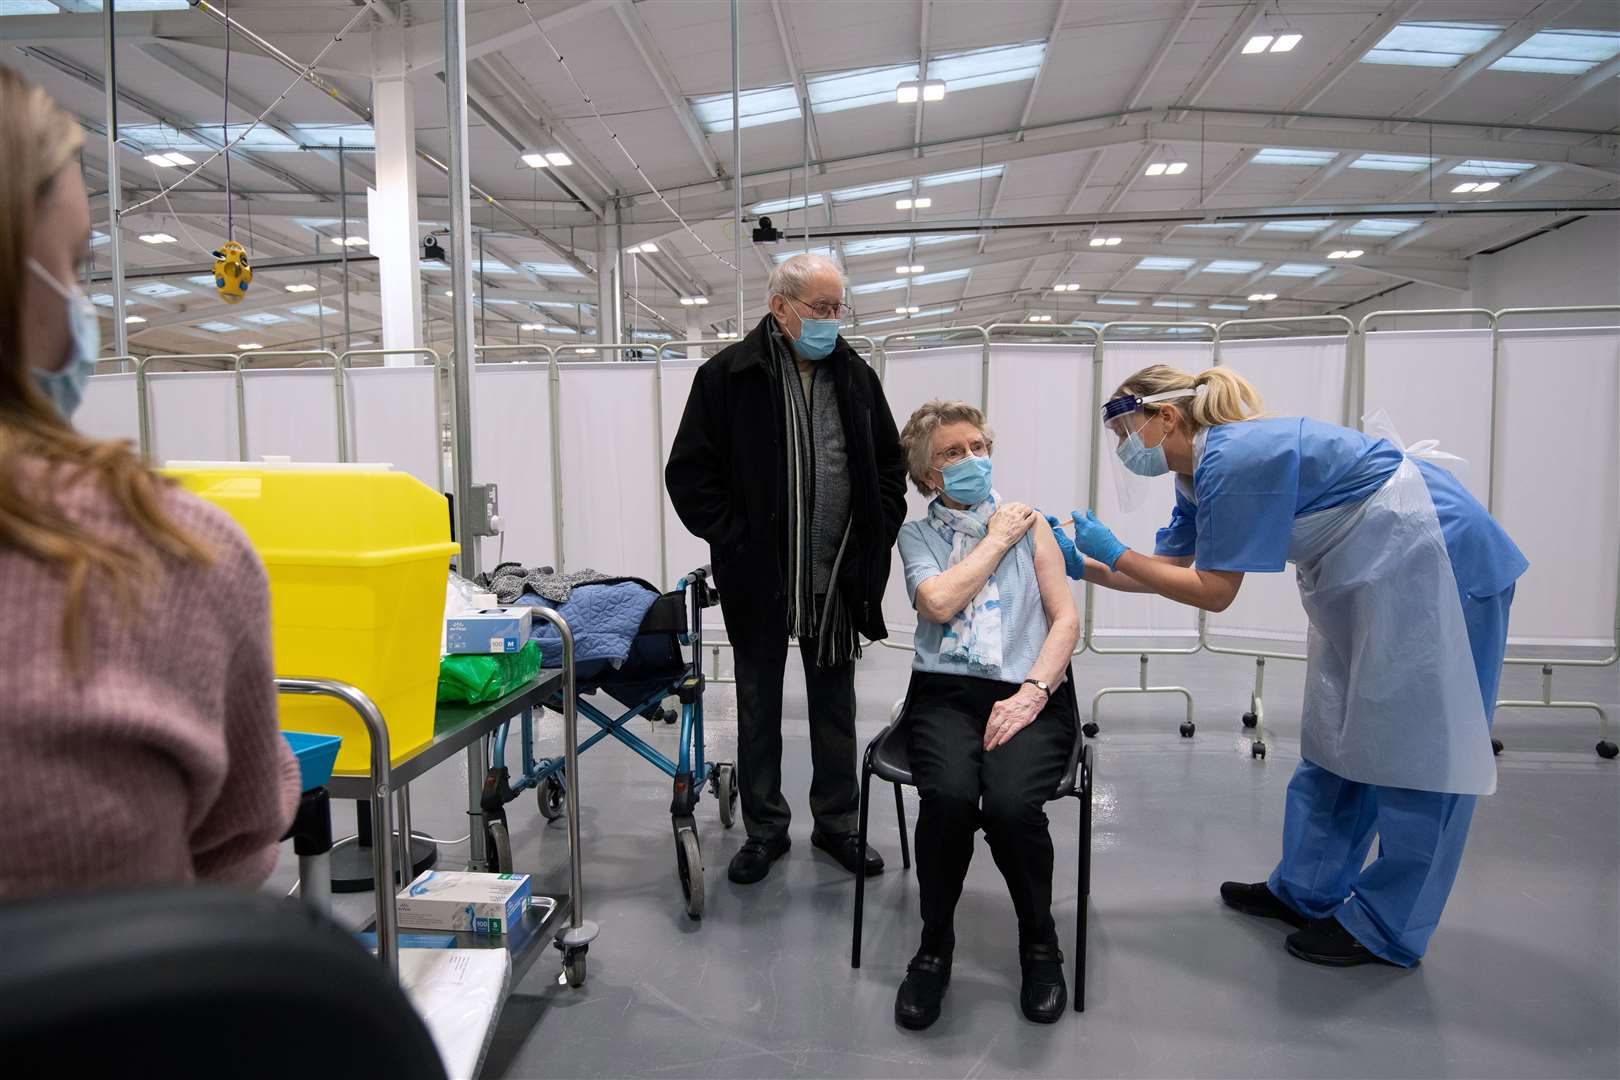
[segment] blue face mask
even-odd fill
[[[63,299],[69,323],[71,350],[67,363],[56,372],[35,368],[32,373],[40,389],[53,402],[64,419],[70,419],[82,400],[84,388],[94,368],[100,347],[99,315],[76,283],[70,288],[62,285],[36,261],[29,258],[31,270]]]
[[[992,488],[991,480],[992,468],[990,457],[971,456],[941,469],[944,495],[955,502],[968,506],[976,505],[990,496]]]
[[[1170,470],[1162,443],[1153,447],[1147,447],[1144,443],[1139,430],[1127,437],[1117,450],[1118,455],[1125,468],[1137,475],[1145,477],[1155,477],[1163,475]]]
[[[817,360],[825,358],[835,348],[839,326],[839,321],[835,319],[821,319],[801,318],[801,329],[799,337],[793,340],[794,349],[806,359]]]

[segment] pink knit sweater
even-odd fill
[[[143,582],[143,601],[134,611],[117,605],[110,590],[94,591],[88,607],[86,664],[71,671],[62,648],[63,582],[42,563],[0,546],[0,823],[0,897],[19,897],[78,889],[205,880],[257,886],[269,875],[298,799],[298,769],[277,725],[265,568],[239,528],[222,512],[184,492],[167,491],[162,498],[169,518],[217,553],[211,566],[166,561]],[[58,496],[65,514],[128,550],[147,545],[99,485],[76,484]]]

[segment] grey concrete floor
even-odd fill
[[[725,880],[725,864],[743,841],[742,829],[723,830],[712,798],[698,808],[709,897],[700,924],[683,915],[668,817],[668,780],[611,740],[585,755],[580,778],[587,915],[602,926],[584,989],[556,986],[556,962],[541,959],[505,1006],[484,1071],[489,1077],[1614,1077],[1620,1074],[1620,763],[1599,760],[1591,713],[1503,710],[1495,728],[1505,743],[1498,794],[1481,801],[1456,889],[1428,955],[1416,970],[1312,968],[1283,952],[1283,925],[1246,918],[1219,905],[1219,881],[1263,879],[1277,858],[1284,789],[1297,757],[1302,664],[1272,661],[1267,672],[1268,760],[1252,761],[1238,717],[1247,705],[1253,662],[1205,654],[1153,660],[1151,681],[1183,683],[1197,695],[1199,734],[1180,739],[1180,699],[1152,696],[1107,698],[1101,719],[1087,1012],[1041,1028],[1018,1014],[1015,924],[1002,882],[981,842],[958,914],[956,966],[941,1022],[924,1034],[896,1027],[891,1002],[918,935],[915,878],[901,872],[892,797],[874,798],[872,833],[890,868],[869,884],[864,967],[849,969],[852,879],[808,843],[808,752],[802,678],[789,669],[784,769],[796,844],[763,884],[741,888]],[[509,808],[517,866],[556,888],[564,881],[567,835],[526,797]],[[414,787],[416,827],[450,839],[465,832],[465,773],[452,761]],[[862,742],[878,730],[907,679],[908,653],[873,648],[858,672]],[[1076,805],[1049,806],[1059,859],[1054,911],[1069,952],[1075,911]],[[709,755],[727,761],[735,752],[735,693],[713,685],[707,694]],[[1083,706],[1098,686],[1135,683],[1135,657],[1086,657],[1075,665]],[[1620,703],[1620,670],[1560,671],[1558,694]],[[1538,697],[1537,668],[1509,667],[1503,695]],[[673,753],[674,730],[638,722],[635,729]],[[370,897],[345,897],[340,912],[353,921],[367,913]],[[560,753],[557,720],[544,722],[541,752]],[[296,872],[287,854],[271,886],[286,891]],[[460,867],[465,843],[446,846],[441,866]]]

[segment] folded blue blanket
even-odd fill
[[[567,621],[574,638],[576,665],[605,660],[617,667],[626,660],[643,619],[658,596],[656,592],[634,581],[621,581],[617,583],[574,585],[567,602],[554,604],[531,592],[525,592],[513,605],[550,606]],[[561,644],[559,632],[548,622],[536,619],[530,639],[540,642],[545,667],[558,667],[561,663]]]

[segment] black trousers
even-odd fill
[[[1051,907],[1054,853],[1043,805],[1054,796],[1076,739],[1076,721],[1066,695],[1055,696],[1035,720],[1003,745],[988,753],[983,750],[983,736],[992,705],[1019,690],[1008,683],[964,676],[917,673],[906,710],[910,761],[920,795],[915,844],[925,952],[948,952],[954,945],[953,916],[973,853],[975,829],[982,827],[997,865],[1005,879],[1017,916],[1021,943],[1049,943],[1057,940]]]
[[[791,813],[781,788],[783,680],[789,643],[784,635],[780,641],[762,645],[758,641],[734,647],[739,712],[738,779],[744,824],[750,838],[771,839],[787,834]],[[856,761],[856,708],[853,661],[825,668],[816,666],[817,640],[805,639],[799,642],[807,689],[812,768],[809,802],[817,830],[833,834],[853,832],[857,826],[859,798]]]

